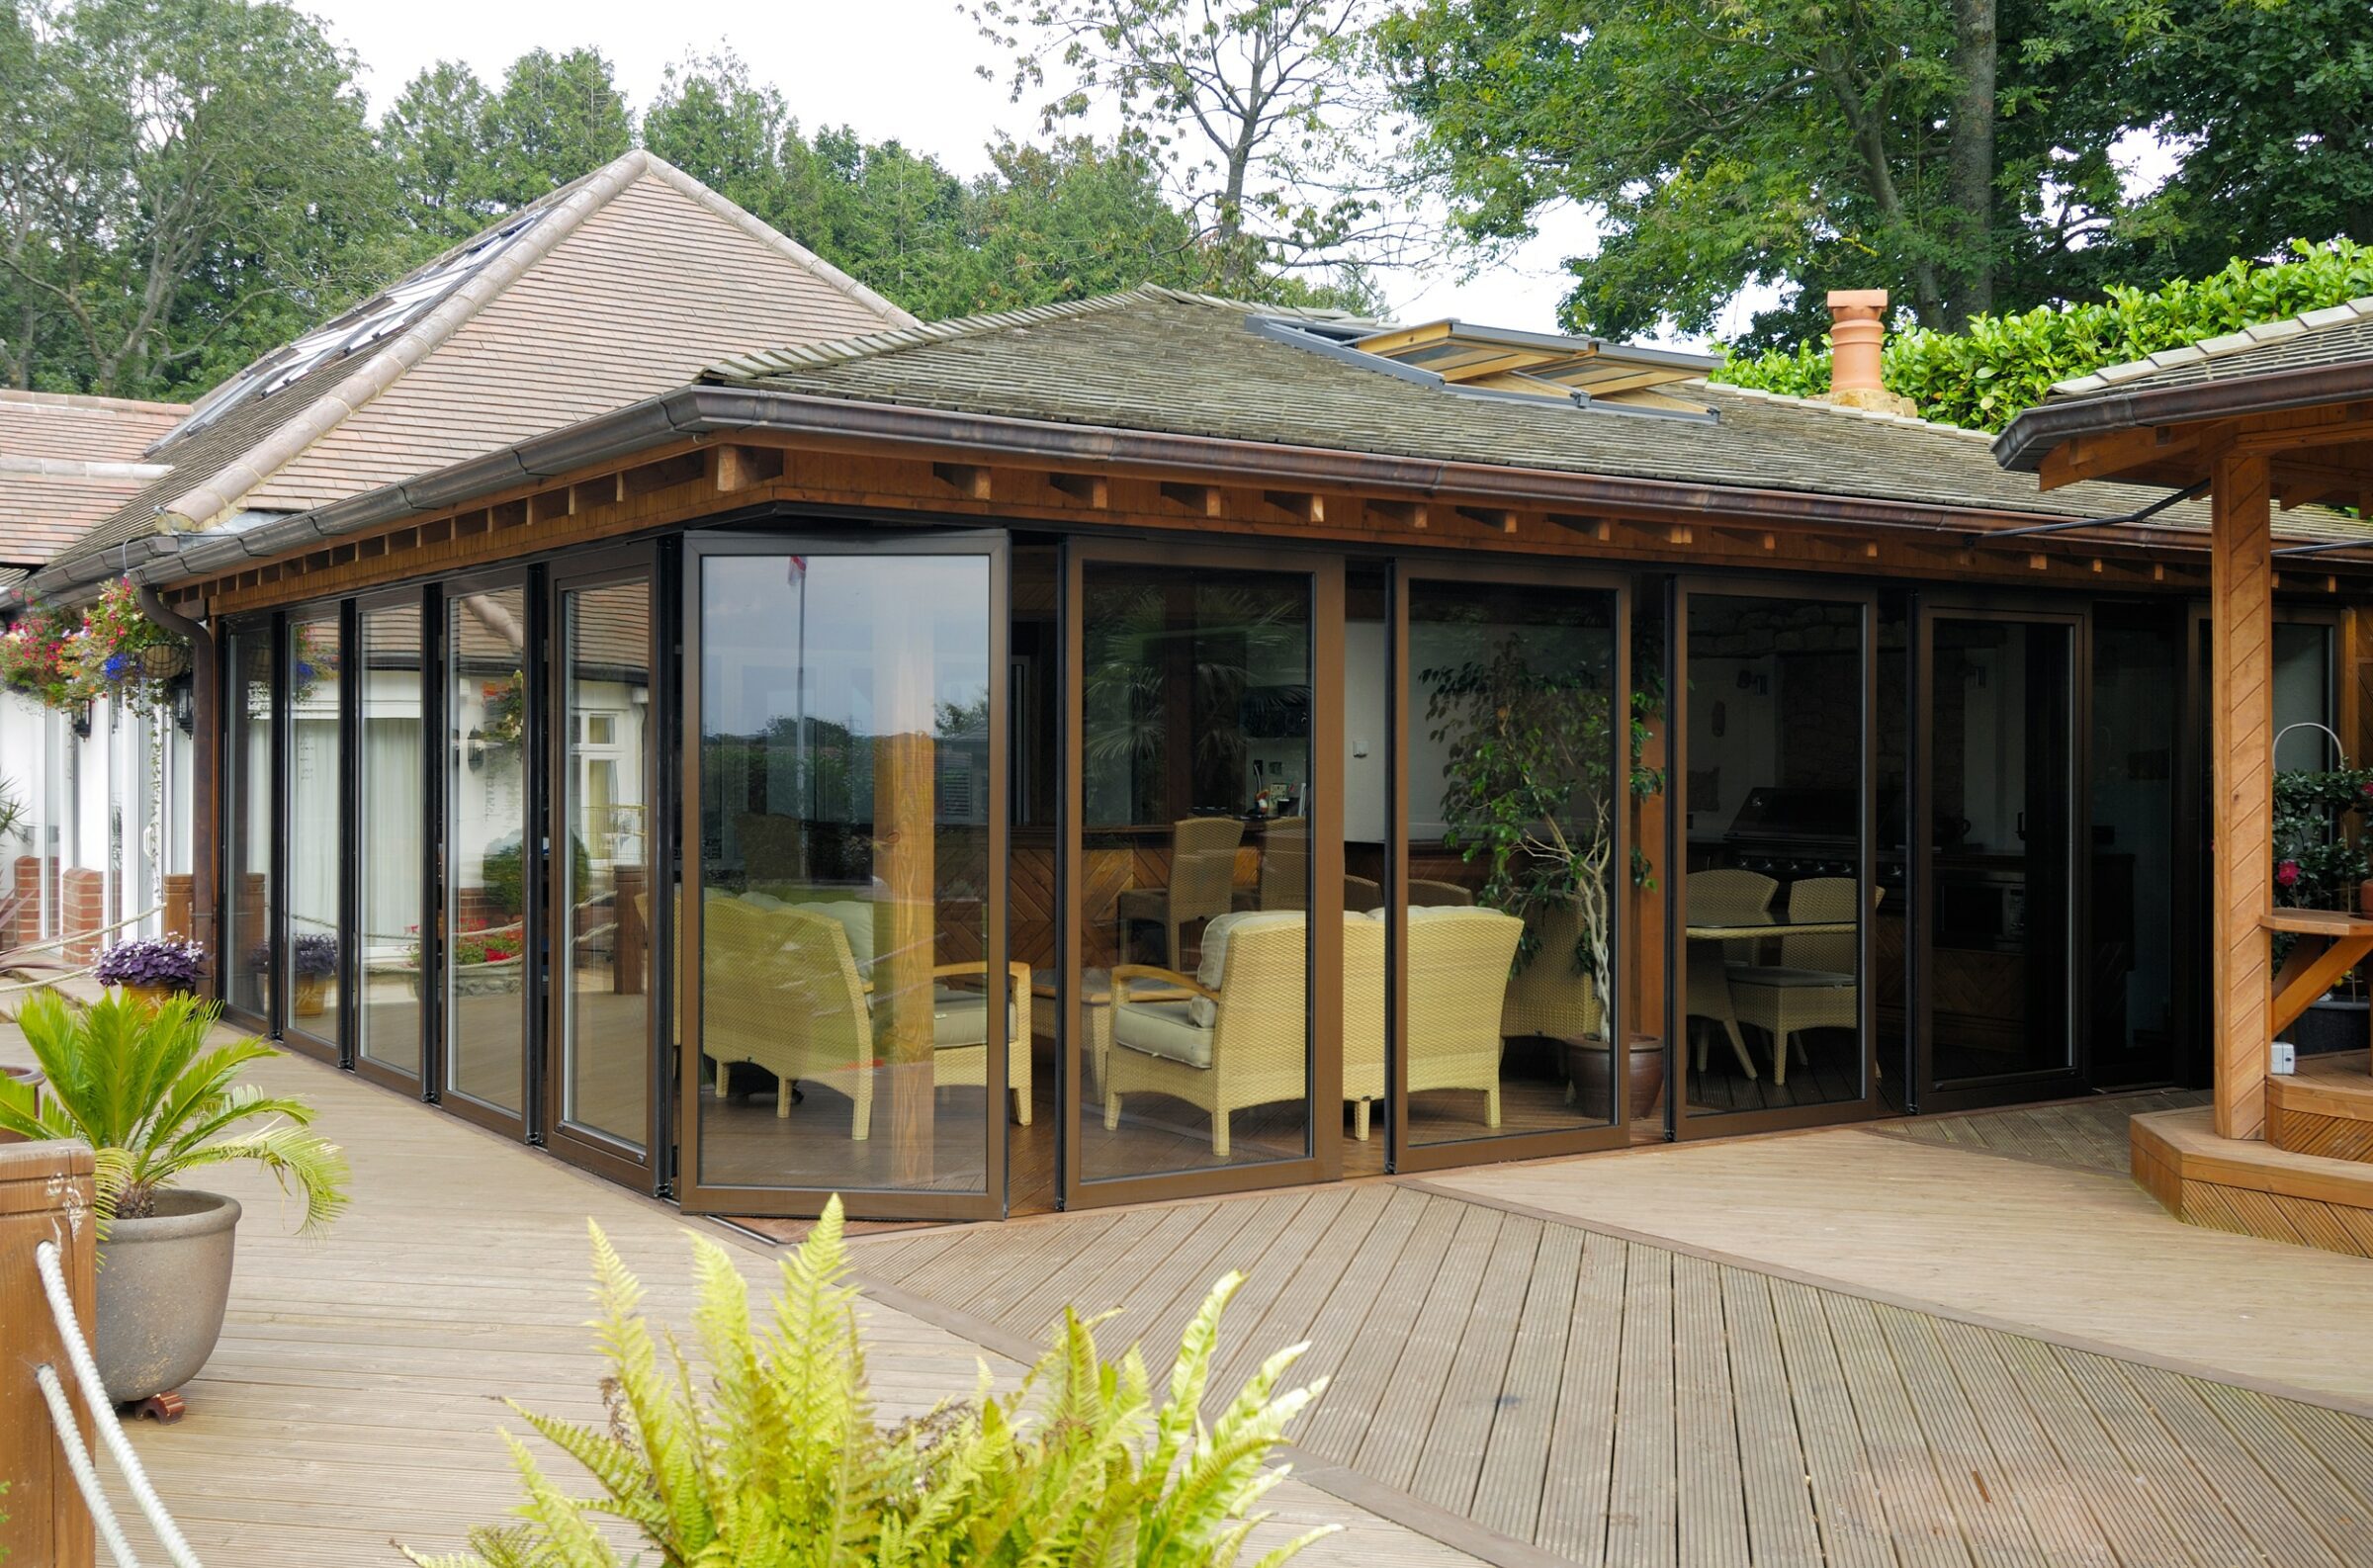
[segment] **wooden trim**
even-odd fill
[[[2269,479],[2264,456],[2244,455],[2220,458],[2212,476],[2211,712],[2212,781],[2210,834],[2212,849],[2211,1025],[2214,1049],[2216,1132],[2224,1138],[2255,1138],[2262,1126],[2268,1041],[2270,954],[2262,920],[2268,913],[2272,838],[2272,601]]]

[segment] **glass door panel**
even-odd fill
[[[561,855],[556,859],[555,1026],[560,1046],[555,1124],[639,1160],[649,1143],[653,1079],[652,1001],[656,991],[650,787],[654,777],[652,707],[652,597],[648,578],[563,588],[558,597]]]
[[[977,548],[830,555],[809,547],[696,549],[688,569],[697,674],[696,823],[699,886],[685,925],[698,954],[696,1060],[687,1064],[686,1102],[695,1108],[689,1207],[810,1212],[837,1190],[855,1215],[994,1214],[1003,1201],[1006,1117],[1030,1117],[1026,1012],[1032,977],[1003,963],[1003,554],[984,540]]]
[[[1928,619],[1928,821],[1934,826],[1928,878],[1927,1085],[1946,1090],[2074,1072],[2078,889],[2074,669],[2076,625],[2072,620],[2025,619],[1937,611]]]
[[[1870,1098],[1868,924],[1885,892],[1874,889],[1866,840],[1871,787],[1869,602],[1692,590],[1683,596],[1680,874],[1674,881],[1682,948],[1675,1066],[1686,1087],[1682,1126],[1697,1133],[1826,1120]]]
[[[1337,903],[1316,896],[1317,853],[1341,845],[1339,807],[1314,795],[1314,582],[1308,573],[1202,569],[1134,562],[1086,560],[1080,586],[1081,773],[1075,957],[1083,1095],[1074,1170],[1083,1183],[1202,1172],[1309,1157],[1313,1153],[1310,911]],[[1383,924],[1362,913],[1346,921],[1347,1026],[1362,1031],[1346,1060],[1374,1055],[1380,1095]]]
[[[1620,991],[1617,912],[1626,866],[1627,759],[1620,596],[1615,588],[1414,579],[1408,586],[1407,896],[1405,1021],[1408,1146],[1606,1129],[1635,1113],[1661,1124],[1662,1053],[1644,1049],[1637,1082],[1615,1010]],[[1359,659],[1350,658],[1346,682],[1357,686]]]
[[[2091,765],[2090,961],[2092,986],[2088,1003],[2089,1083],[2098,1088],[2178,1082],[2183,1074],[2186,1019],[2179,1007],[2179,912],[2188,897],[2180,817],[2178,742],[2183,717],[2185,636],[2181,620],[2171,615],[2102,609],[2095,612],[2090,661]]]
[[[358,619],[360,663],[357,766],[361,835],[357,848],[359,930],[355,968],[359,993],[355,1017],[357,1066],[417,1082],[422,1072],[423,918],[425,898],[426,831],[422,613],[416,599],[364,608]]]
[[[287,623],[287,705],[290,728],[288,796],[287,919],[284,1031],[316,1040],[335,1057],[341,1036],[341,959],[338,936],[341,915],[343,762],[341,627],[338,612],[292,617]]]
[[[224,739],[223,935],[220,957],[224,1002],[229,1009],[268,1021],[272,1000],[273,865],[274,847],[274,641],[268,623],[234,631],[227,640],[227,732]]]
[[[528,640],[526,590],[513,586],[452,589],[446,601],[446,920],[444,1093],[517,1119],[524,1104],[527,982],[533,971],[530,905],[538,858],[529,852]]]

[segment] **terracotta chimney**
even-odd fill
[[[1833,317],[1830,400],[1843,405],[1909,416],[1915,411],[1909,400],[1885,390],[1882,378],[1882,353],[1885,337],[1885,312],[1890,299],[1886,290],[1837,290],[1828,292],[1826,302]]]

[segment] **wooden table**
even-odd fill
[[[1748,940],[1796,935],[1854,934],[1858,929],[1857,922],[1848,921],[1788,922],[1783,921],[1748,924],[1690,924],[1685,927],[1687,937],[1694,940]]]

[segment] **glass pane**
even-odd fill
[[[2273,721],[2276,729],[2275,763],[2278,770],[2319,770],[2346,765],[2334,737],[2328,732],[2335,723],[2331,693],[2333,628],[2321,623],[2283,623],[2274,625]]]
[[[366,611],[360,618],[359,777],[361,839],[357,861],[361,881],[360,1002],[357,1012],[357,1057],[416,1078],[421,1073],[421,934],[425,821],[422,705],[422,615],[417,605],[403,604]]]
[[[647,1136],[651,1060],[649,1000],[652,974],[649,806],[646,790],[651,686],[649,586],[639,581],[571,591],[562,598],[564,707],[572,739],[563,790],[568,857],[555,872],[566,881],[561,927],[562,1119],[640,1148]]]
[[[521,1109],[524,1058],[527,890],[535,863],[525,844],[527,745],[526,605],[522,587],[456,593],[447,605],[446,789],[448,802],[447,1089],[513,1113]]]
[[[2175,743],[2183,670],[2183,628],[2171,619],[2122,621],[2097,609],[2091,660],[2092,769],[2090,1077],[2096,1088],[2170,1081],[2178,1076],[2173,874],[2176,866]]]
[[[260,1016],[267,1011],[271,991],[272,761],[274,711],[272,638],[266,630],[237,632],[230,638],[228,723],[223,762],[226,777],[224,865],[225,939],[221,955],[225,1000],[229,1006]]]
[[[1027,1040],[1028,974],[1008,977],[1008,1015],[993,1019],[989,1005],[988,896],[990,571],[987,558],[731,556],[701,563],[701,814],[700,1180],[711,1185],[987,1191],[988,1114],[1029,1115],[1029,1051],[1011,1052],[1006,1085],[990,1092],[988,1066],[998,1039]]]
[[[2072,1063],[2071,992],[2073,854],[2072,629],[2063,625],[1938,618],[1933,628],[1933,791],[1937,837],[1930,985],[1933,1078],[1940,1084],[2065,1069]]]
[[[1616,813],[1624,808],[1624,717],[1616,689],[1616,596],[1614,591],[1416,581],[1409,593],[1409,831],[1407,1035],[1410,1141],[1420,1144],[1609,1125],[1623,1105],[1652,1114],[1662,1088],[1661,1046],[1652,1040],[1617,1056],[1609,1014],[1618,990]]]
[[[1339,826],[1343,836],[1346,912],[1383,920],[1383,890],[1391,882],[1389,698],[1390,582],[1385,566],[1353,561],[1345,567],[1344,799]],[[1384,1000],[1388,984],[1384,945],[1362,932],[1362,940],[1348,941],[1342,958],[1345,1004],[1345,1109],[1342,1148],[1345,1176],[1378,1175],[1385,1169],[1388,1083]]]
[[[287,627],[290,733],[288,905],[290,944],[287,957],[287,1026],[333,1043],[339,1039],[339,968],[340,869],[344,861],[341,828],[341,662],[339,619],[334,613],[290,620]]]
[[[1865,609],[1859,604],[1692,593],[1688,599],[1686,838],[1684,997],[1688,1113],[1706,1115],[1856,1100],[1863,1096],[1862,986],[1863,857]]]
[[[1307,576],[1092,564],[1085,568],[1081,1005],[1086,1101],[1079,1171],[1091,1180],[1302,1157],[1310,1149],[1307,912],[1311,903],[1311,589]],[[1347,1003],[1347,1038],[1363,1029],[1380,1062],[1382,924],[1366,915],[1347,922],[1347,964],[1373,976]]]

